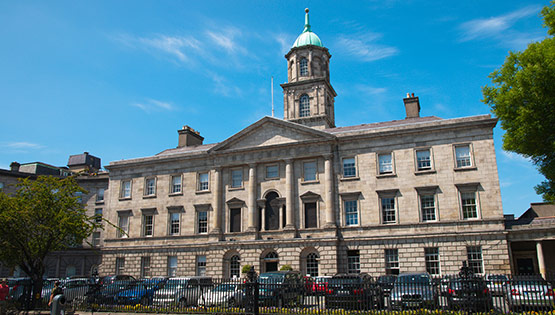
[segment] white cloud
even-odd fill
[[[358,90],[366,94],[373,95],[383,94],[387,92],[387,88],[369,86],[367,85],[358,85],[356,86],[357,90]]]
[[[351,55],[357,57],[363,61],[370,62],[386,58],[398,54],[399,50],[395,47],[378,44],[374,42],[382,36],[379,34],[373,33],[369,33],[363,36],[359,35],[355,37],[342,37],[337,40],[337,49],[342,50]]]
[[[5,147],[11,149],[21,150],[30,149],[39,149],[43,148],[43,146],[38,144],[27,142],[12,142],[2,145]]]
[[[242,34],[237,28],[231,27],[220,29],[217,31],[205,31],[209,39],[216,45],[223,49],[229,54],[234,54],[238,53],[245,54],[247,50],[243,47],[239,45],[236,38]]]
[[[274,35],[275,42],[276,40],[280,46],[280,53],[283,55],[287,53],[290,49],[294,41],[294,36],[288,35],[290,34],[288,34],[282,33]]]
[[[525,157],[522,155],[516,153],[503,150],[501,152],[504,158],[511,161],[532,165],[532,162],[530,158]]]
[[[540,10],[540,6],[528,6],[504,15],[486,18],[476,19],[462,23],[459,27],[461,31],[459,41],[463,42],[473,40],[490,39],[494,39],[510,47],[519,49],[526,46],[529,43],[540,38],[538,35],[524,33],[514,30],[513,27],[519,20],[538,14]]]
[[[170,103],[152,99],[147,99],[146,102],[136,103],[131,104],[131,105],[140,109],[147,113],[150,113],[154,111],[161,111],[159,110],[168,111],[173,111],[177,108]]]

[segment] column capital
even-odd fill
[[[324,153],[326,154],[322,154],[322,157],[327,160],[331,159],[333,157],[333,153]]]
[[[257,168],[255,167],[259,164],[257,163],[250,163],[248,164],[249,168]]]
[[[293,161],[293,159],[291,158],[287,158],[282,160],[287,164],[291,164]]]

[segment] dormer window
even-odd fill
[[[302,58],[300,61],[299,66],[300,64],[300,76],[308,76],[308,62],[306,58]]]
[[[307,94],[303,94],[300,98],[299,112],[299,116],[302,117],[306,117],[310,116],[310,104],[309,97]]]

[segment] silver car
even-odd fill
[[[543,279],[536,278],[534,279],[516,279],[510,282],[507,286],[506,299],[511,310],[516,311],[525,308],[545,308],[552,309],[554,302],[555,302],[553,289],[551,285]]]
[[[217,305],[221,305],[229,307],[239,306],[243,304],[245,293],[242,285],[235,283],[225,283],[219,285],[205,293],[198,299],[198,305],[213,306]]]
[[[164,285],[164,286],[155,292],[153,300],[153,304],[157,306],[175,306],[182,307],[196,305],[199,298],[202,294],[213,288],[212,278],[201,276],[192,277],[169,278]]]
[[[390,295],[391,306],[395,309],[405,309],[427,307],[434,307],[437,305],[438,299],[435,288],[432,283],[432,279],[428,273],[403,273],[398,276]]]
[[[507,276],[505,275],[488,275],[486,278],[487,282],[487,286],[489,290],[492,295],[497,295],[501,296],[505,294],[507,288],[507,284],[509,280]]]

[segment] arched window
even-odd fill
[[[231,257],[230,262],[230,273],[229,273],[231,278],[239,278],[240,276],[240,259],[239,255],[235,255]]]
[[[309,275],[313,277],[318,276],[319,263],[318,262],[319,258],[318,254],[314,253],[311,253],[307,255],[306,262],[306,267],[307,275]]]
[[[300,61],[299,66],[300,64],[300,75],[303,76],[308,76],[308,62],[306,58],[302,58]]]
[[[304,94],[300,97],[299,116],[302,117],[306,117],[310,116],[310,105],[309,96],[305,94]]]

